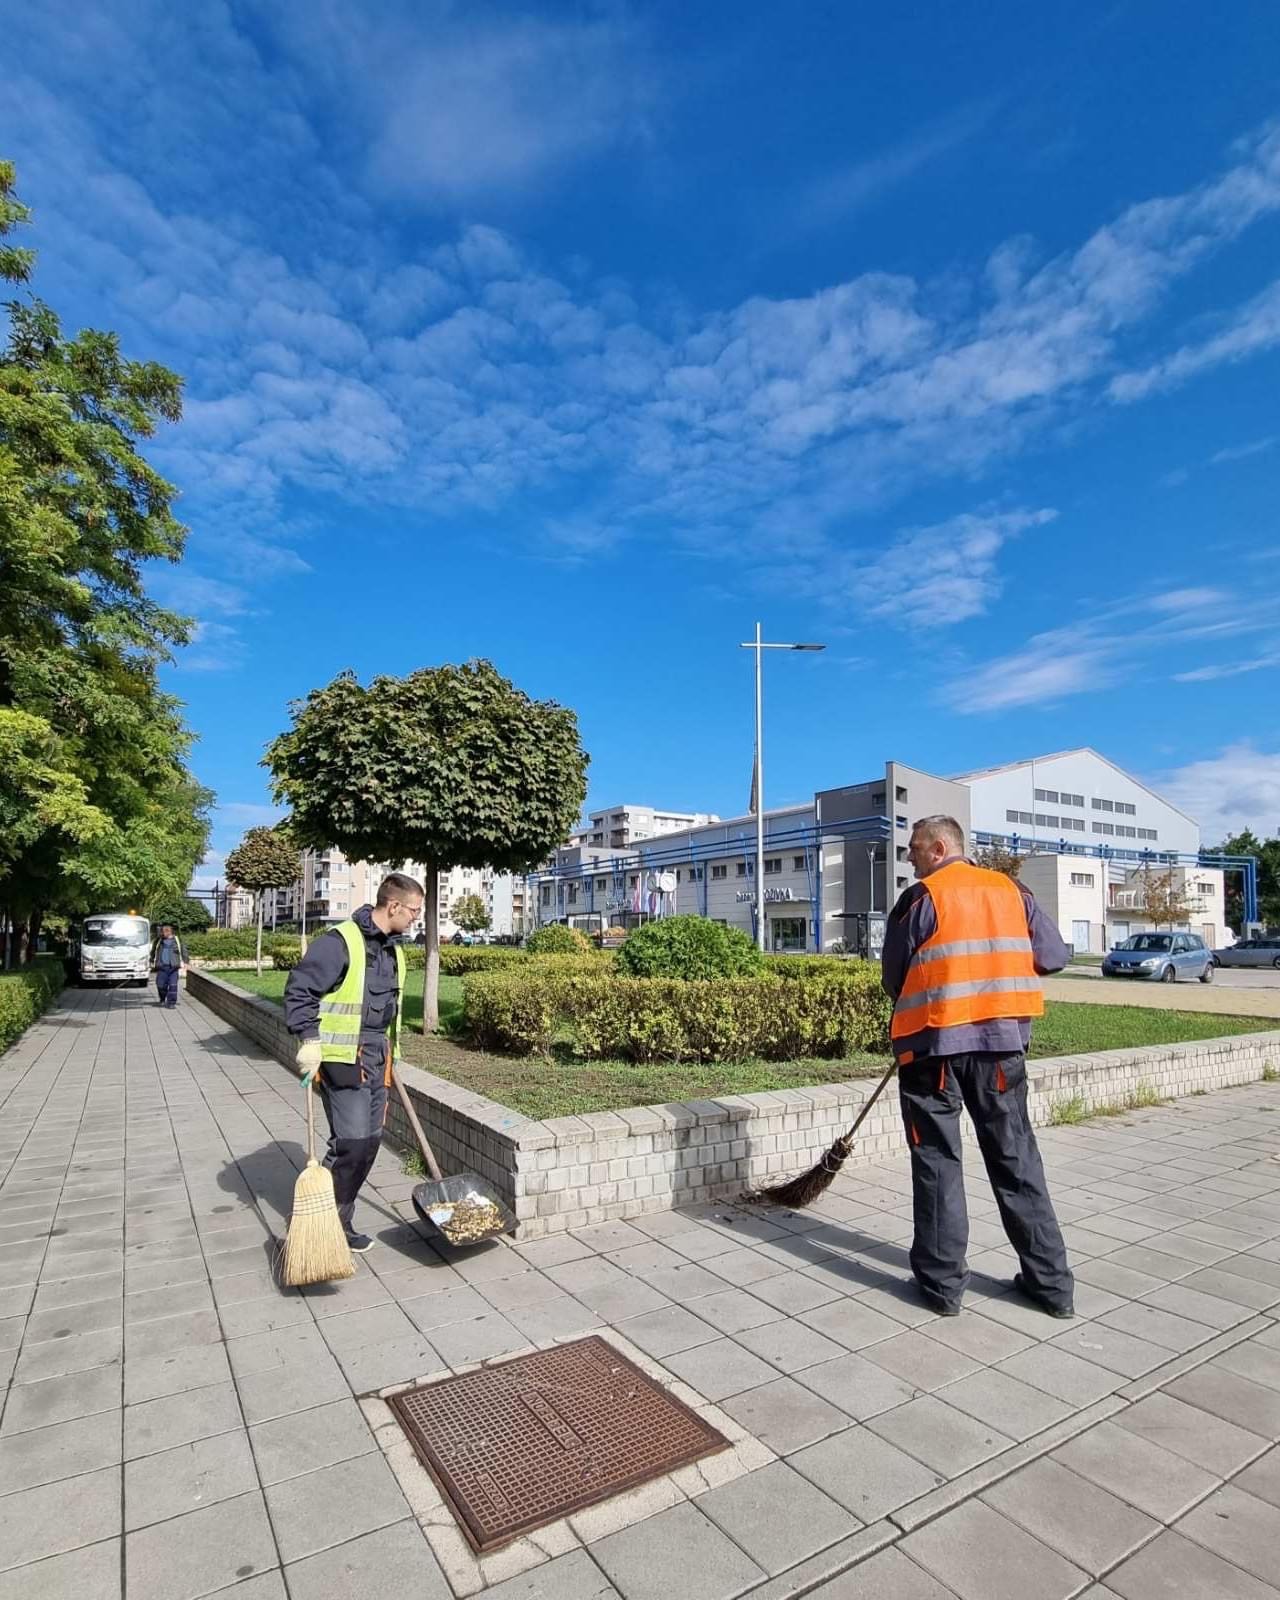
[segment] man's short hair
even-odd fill
[[[172,930],[174,925],[168,922],[166,922],[161,924],[161,932],[167,929]]]
[[[385,877],[378,889],[375,905],[382,907],[394,900],[403,902],[408,895],[416,896],[421,900],[425,900],[424,890],[416,880],[405,874],[393,871]]]
[[[955,818],[944,814],[934,814],[918,819],[913,826],[913,833],[919,833],[929,840],[941,840],[948,848],[949,853],[963,855],[966,850],[966,838],[964,830]]]

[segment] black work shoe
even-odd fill
[[[373,1247],[374,1241],[370,1236],[359,1233],[348,1233],[346,1237],[350,1251],[354,1254],[362,1254],[367,1252]]]
[[[947,1302],[939,1295],[917,1284],[917,1292],[924,1305],[938,1316],[945,1317],[954,1317],[960,1314],[960,1304]]]
[[[1062,1306],[1051,1303],[1027,1285],[1020,1273],[1015,1276],[1012,1285],[1013,1289],[1024,1298],[1052,1317],[1062,1320],[1074,1319],[1075,1314],[1073,1303]]]

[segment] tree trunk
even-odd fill
[[[425,937],[424,960],[423,1034],[437,1031],[439,1020],[439,971],[438,866],[433,860],[426,864],[426,881],[424,887],[424,933]]]
[[[31,912],[28,923],[28,931],[27,935],[28,943],[28,959],[33,960],[38,951],[38,943],[43,920],[43,909],[36,909]]]
[[[261,889],[257,894],[256,962],[256,973],[260,978],[262,969],[263,908]]]

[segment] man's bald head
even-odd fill
[[[918,820],[914,823],[908,851],[908,857],[918,878],[926,877],[947,859],[964,855],[966,847],[965,832],[956,819],[945,814],[935,814]]]

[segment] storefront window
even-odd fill
[[[773,950],[780,952],[803,952],[806,948],[806,922],[804,918],[788,917],[772,918],[773,942]]]

